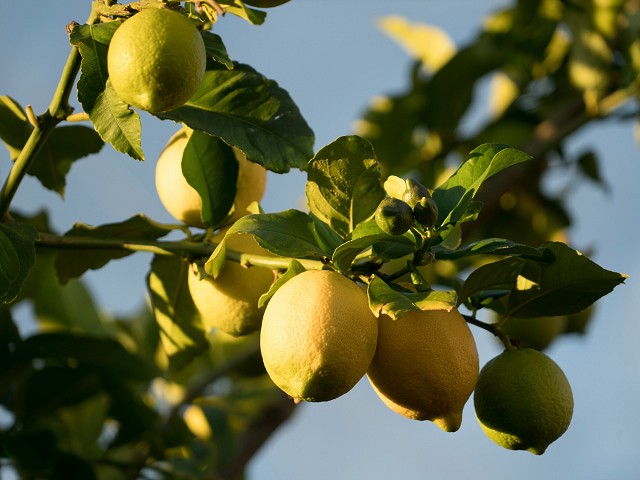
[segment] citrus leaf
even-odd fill
[[[58,127],[51,132],[30,165],[27,173],[37,178],[44,187],[63,195],[66,175],[69,171],[73,162],[83,157],[99,152],[103,146],[103,142],[95,131],[89,127],[75,125]],[[21,107],[9,97],[0,97],[0,137],[9,151],[12,161],[17,158],[33,129]]]
[[[582,311],[625,281],[627,275],[606,270],[579,252],[560,242],[549,242],[543,245],[554,255],[554,262],[547,264],[528,262],[521,275],[526,281],[520,280],[510,294],[507,304],[507,313],[513,316],[524,318],[573,314]]]
[[[377,316],[385,314],[395,320],[399,319],[406,313],[413,310],[419,310],[428,303],[435,301],[443,302],[455,307],[457,297],[455,291],[438,291],[432,290],[417,293],[405,291],[391,286],[378,277],[374,277],[368,287],[367,292],[371,311]]]
[[[243,217],[233,224],[227,232],[226,236],[239,233],[247,233],[255,235],[256,240],[260,246],[277,255],[285,257],[320,259],[325,258],[325,253],[318,243],[315,226],[311,217],[307,214],[297,210],[291,209],[283,212],[270,214],[253,214]]]
[[[11,159],[15,160],[18,156],[30,134],[32,129],[27,120],[26,114],[20,105],[9,96],[0,96],[0,138],[4,143],[10,154]]]
[[[270,289],[266,292],[259,298],[258,307],[262,308],[282,285],[295,276],[300,273],[306,270],[303,265],[299,262],[297,260],[293,259],[290,263],[288,268],[285,273],[278,277],[276,281],[271,285]]]
[[[305,169],[313,153],[314,135],[287,92],[278,86],[276,82],[268,79],[246,65],[236,64],[232,71],[221,65],[211,67],[205,74],[204,80],[192,98],[182,106],[172,111],[156,114],[159,118],[172,120],[183,123],[196,130],[201,130],[220,138],[229,145],[237,147],[244,152],[248,160],[262,165],[272,171],[283,173],[293,168]]]
[[[111,144],[117,151],[124,153],[137,160],[144,160],[144,155],[141,148],[141,123],[138,113],[130,109],[128,105],[118,97],[108,79],[104,90],[98,95],[94,107],[89,113],[90,118],[97,132],[104,141]]]
[[[230,2],[226,1],[219,2],[225,5],[225,12],[235,15],[245,20],[254,25],[261,25],[264,23],[266,16],[266,12],[261,11],[246,7],[242,2],[239,6],[235,1]]]
[[[155,377],[158,373],[157,368],[140,357],[128,351],[116,340],[104,337],[57,332],[37,334],[26,339],[18,345],[15,351],[15,363],[24,363],[31,362],[36,359],[47,360],[54,360],[61,363],[73,362],[79,366],[91,368],[114,376],[118,378],[144,381]]]
[[[75,224],[73,228],[65,233],[64,237],[77,239],[81,243],[83,238],[100,240],[109,239],[110,241],[119,240],[131,242],[155,240],[169,233],[171,229],[153,223],[145,215],[136,215],[122,222],[97,226],[92,226],[82,223]],[[66,283],[69,279],[81,276],[84,272],[101,268],[111,260],[123,258],[133,253],[133,251],[115,247],[113,248],[73,248],[61,249],[56,256],[55,265],[57,274],[62,284]]]
[[[104,144],[98,134],[93,129],[78,125],[56,127],[51,133],[30,166],[27,173],[37,178],[43,186],[63,196],[66,183],[65,178],[70,169],[73,162],[88,155],[98,153]]]
[[[15,224],[11,225],[0,222],[0,303],[8,303],[12,301],[17,297],[28,274],[35,261],[35,253],[34,242],[37,236],[37,231],[32,227],[26,224]]]
[[[154,315],[159,328],[161,344],[169,360],[169,365],[172,370],[178,370],[190,363],[195,357],[207,351],[209,345],[206,336],[202,322],[190,296],[187,281],[188,270],[191,266],[178,257],[155,255],[151,265],[151,270],[147,278],[147,283]]]
[[[454,250],[443,248],[441,244],[434,247],[432,251],[435,255],[436,259],[443,260],[454,260],[475,255],[499,255],[520,256],[524,258],[528,258],[542,260],[548,252],[543,248],[538,248],[514,242],[506,239],[496,238],[490,238],[468,243]]]
[[[380,170],[371,144],[366,140],[357,136],[343,136],[319,150],[309,163],[306,193],[311,212],[321,220],[328,224],[339,234],[345,237],[360,223],[374,215],[376,208],[385,195],[380,178]]]
[[[465,161],[451,177],[433,191],[433,198],[438,205],[439,213],[438,226],[445,226],[449,224],[455,224],[464,216],[474,197],[484,181],[508,167],[531,159],[532,157],[525,153],[501,144],[484,144],[471,151]]]
[[[81,56],[81,73],[77,84],[78,92],[78,98],[85,112],[91,113],[100,95],[104,90],[108,78],[107,59],[108,46],[113,35],[122,22],[118,21],[89,25],[76,25],[72,30],[69,37],[71,44],[77,47]]]
[[[238,164],[233,149],[217,138],[195,129],[191,134],[183,152],[182,163],[182,169],[185,179],[199,194],[202,200],[201,218],[206,226],[215,226],[224,219],[234,203],[238,173]]]
[[[215,61],[223,65],[230,70],[234,68],[233,63],[228,54],[225,46],[220,36],[209,31],[200,31],[201,35],[204,41],[207,55]]]

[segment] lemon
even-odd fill
[[[347,393],[364,375],[375,351],[377,335],[377,321],[369,307],[366,293],[352,281],[339,273],[326,270],[309,270],[295,276],[278,289],[267,305],[263,320],[260,338],[260,345],[265,367],[273,382],[296,401],[328,401]]]
[[[188,225],[201,228],[206,228],[201,217],[202,199],[196,190],[187,182],[182,173],[182,158],[190,133],[190,129],[184,128],[173,135],[158,159],[155,180],[157,193],[163,205],[174,218]],[[267,172],[265,168],[258,164],[248,161],[240,150],[234,149],[235,156],[238,161],[238,177],[236,183],[236,193],[233,212],[227,221],[231,223],[249,213],[247,209],[248,205],[255,201],[259,202],[265,193],[266,187]]]
[[[562,435],[568,428],[573,412],[573,397],[570,385],[563,371],[552,359],[545,354],[536,350],[527,348],[507,350],[490,361],[481,369],[474,395],[474,403],[477,418],[485,434],[501,447],[514,450],[526,450],[538,455],[544,453],[548,446]]]
[[[410,419],[432,421],[441,429],[449,432],[458,430],[461,424],[463,407],[472,393],[478,375],[479,363],[476,345],[472,334],[466,322],[457,309],[441,302],[433,302],[424,310],[408,312],[396,321],[385,315],[380,316],[377,349],[367,373],[368,378],[375,392],[390,409]]]
[[[258,301],[261,295],[267,291],[274,280],[274,275],[271,270],[256,266],[245,268],[236,262],[228,260],[215,280],[211,277],[200,278],[199,273],[195,269],[191,269],[188,280],[188,285],[194,304],[201,316],[206,329],[218,329],[230,335],[237,336],[247,335],[259,329],[265,308],[258,308]],[[229,249],[260,255],[273,255],[259,246],[252,235],[242,234],[230,236],[226,242]],[[213,239],[219,241],[222,237],[222,233]]]
[[[203,80],[206,67],[206,51],[204,42],[195,25],[179,12],[165,9],[151,8],[140,11],[125,21],[115,32],[110,43],[107,56],[107,67],[112,87],[121,99],[134,107],[154,113],[169,111],[182,105],[193,95]]]

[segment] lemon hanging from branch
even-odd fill
[[[172,110],[184,104],[195,92],[203,80],[206,67],[206,51],[204,42],[196,26],[182,14],[172,10],[154,8],[140,11],[125,21],[116,31],[111,40],[107,56],[108,72],[112,87],[122,100],[134,107],[154,113]]]

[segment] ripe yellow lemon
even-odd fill
[[[563,371],[553,360],[543,353],[536,350],[526,348],[508,350],[489,361],[481,370],[474,395],[474,404],[477,418],[485,434],[501,447],[514,450],[527,450],[538,455],[542,454],[552,442],[559,438],[568,428],[573,412],[573,397],[570,385]]]
[[[364,375],[375,351],[377,335],[377,320],[369,308],[366,293],[351,280],[336,272],[325,270],[309,270],[295,276],[278,289],[267,305],[263,320],[260,338],[260,345],[265,367],[273,382],[296,401],[328,401],[347,393]]]
[[[187,182],[182,173],[182,158],[190,133],[190,129],[184,128],[173,135],[158,159],[155,178],[156,188],[160,200],[169,213],[178,220],[188,225],[201,228],[206,228],[201,217],[202,199],[196,190]],[[259,164],[248,161],[240,150],[234,149],[235,156],[238,161],[238,176],[236,184],[236,195],[234,201],[234,211],[228,220],[230,224],[248,213],[247,206],[254,201],[260,202],[265,192],[266,188],[267,170]]]
[[[203,80],[206,67],[206,51],[203,39],[195,25],[179,12],[165,9],[151,8],[140,11],[125,21],[115,32],[110,43],[107,56],[107,67],[112,87],[121,99],[134,107],[154,113],[169,111],[182,105],[193,95]]]
[[[258,301],[261,295],[267,291],[274,280],[273,271],[260,267],[253,266],[246,269],[236,262],[227,260],[220,274],[215,280],[211,277],[201,278],[195,269],[191,269],[188,281],[189,289],[194,303],[202,318],[204,324],[207,329],[217,329],[234,336],[240,336],[249,334],[259,329],[265,308],[258,308]],[[227,248],[257,255],[273,255],[259,246],[252,235],[242,234],[230,236],[227,240]],[[213,240],[221,240],[221,235]]]
[[[444,431],[457,431],[461,425],[463,408],[474,388],[478,374],[479,366],[478,354],[474,338],[466,322],[458,310],[444,303],[434,302],[425,310],[411,311],[395,321],[385,314],[380,317],[377,349],[367,373],[368,378],[376,393],[390,409],[410,419],[432,421]]]

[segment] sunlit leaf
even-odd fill
[[[203,131],[220,138],[229,145],[237,147],[244,152],[248,160],[262,165],[272,171],[283,173],[293,168],[306,169],[307,163],[312,154],[314,135],[288,93],[275,82],[264,77],[249,66],[236,64],[232,71],[221,65],[217,68],[212,66],[206,73],[204,79],[197,92],[182,106],[169,112],[157,114],[158,117],[183,123],[194,129]]]
[[[187,281],[190,265],[178,257],[155,255],[147,281],[152,306],[159,329],[161,343],[169,361],[170,369],[179,370],[208,349],[209,346],[203,324],[190,296]]]
[[[380,177],[381,173],[371,144],[366,140],[357,136],[345,136],[339,138],[316,153],[309,165],[306,193],[311,211],[314,215],[329,225],[342,236],[346,236],[355,228],[357,224],[370,218],[385,194]]]

